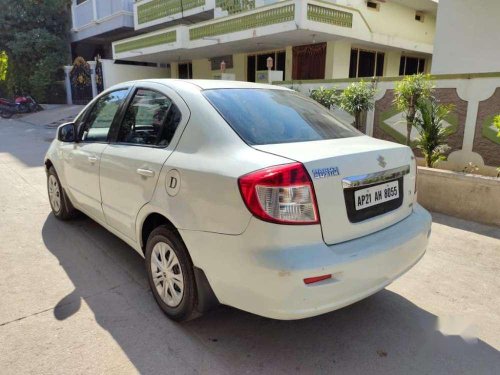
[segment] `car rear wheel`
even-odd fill
[[[151,233],[148,239],[146,247],[146,268],[151,289],[156,301],[160,307],[169,318],[178,321],[182,321],[187,320],[193,316],[195,312],[196,302],[196,288],[193,267],[186,248],[179,236],[166,226],[160,226]]]
[[[54,167],[50,167],[47,174],[47,184],[49,200],[53,214],[60,220],[67,220],[75,216],[76,212],[69,199],[66,195],[55,170]]]

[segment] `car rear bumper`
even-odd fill
[[[264,316],[277,319],[299,319],[326,313],[358,301],[382,289],[411,268],[424,255],[431,229],[431,215],[417,203],[411,215],[394,225],[364,237],[334,245],[328,246],[322,241],[320,226],[286,226],[267,223],[253,218],[243,234],[234,236],[194,231],[180,231],[195,265],[203,269],[214,292],[221,303]],[[332,273],[333,278],[305,286],[303,279]]]

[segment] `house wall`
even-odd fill
[[[496,72],[500,71],[500,34],[498,26],[498,17],[500,13],[500,0],[440,0],[438,9],[436,34],[432,67],[432,74],[438,74]]]
[[[379,10],[374,10],[367,7],[366,0],[336,0],[335,3],[356,8],[360,11],[374,33],[386,34],[394,38],[402,38],[430,44],[434,43],[434,38],[436,30],[436,17],[431,14],[424,14],[424,22],[415,21],[415,9],[410,8],[393,2],[387,2],[379,3]],[[451,2],[456,0],[447,0]]]

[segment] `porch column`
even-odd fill
[[[235,75],[235,79],[239,81],[247,81],[246,68],[247,61],[246,54],[233,54],[233,71]]]
[[[170,63],[170,66],[171,78],[177,78],[179,77],[178,64],[177,62],[174,62]]]
[[[95,71],[96,65],[96,61],[88,61],[89,66],[90,64],[91,76],[92,95],[95,98],[98,94],[97,86],[96,81],[96,76]]]
[[[65,78],[66,98],[68,106],[73,104],[72,99],[72,95],[70,77],[70,73],[72,69],[72,66],[64,66]]]
[[[395,77],[399,76],[399,68],[401,56],[401,51],[388,51],[386,54],[386,65],[384,71],[384,76],[391,77]]]
[[[347,41],[332,41],[327,43],[327,49],[325,67],[325,79],[340,78],[348,78],[349,76],[350,57],[351,49],[351,43]]]
[[[291,46],[287,46],[286,49],[285,54],[286,52],[285,61],[285,75],[284,80],[287,81],[291,81],[292,79],[293,59],[293,47]]]

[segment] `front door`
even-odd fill
[[[69,194],[75,204],[88,215],[97,220],[102,222],[104,218],[101,207],[101,197],[99,183],[99,172],[102,153],[107,146],[108,134],[116,114],[128,93],[128,89],[121,89],[113,92],[99,98],[87,114],[83,117],[79,126],[79,141],[62,146],[64,174]]]
[[[172,152],[175,146],[173,141],[175,132],[182,120],[186,121],[189,116],[186,106],[174,92],[167,89],[162,85],[148,83],[134,89],[135,93],[123,116],[116,138],[103,152],[101,162],[101,175],[100,182],[102,198],[102,206],[106,222],[112,227],[131,239],[136,241],[136,218],[139,211],[152,198],[163,165]]]
[[[325,75],[326,49],[326,43],[319,43],[315,44],[293,47],[292,79],[296,80],[317,79],[324,79]]]

